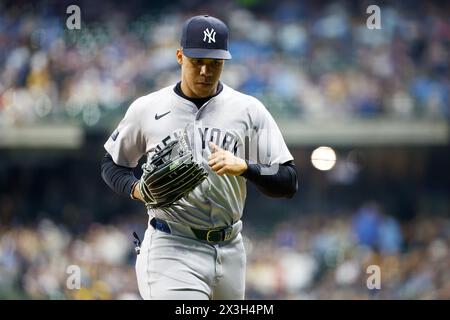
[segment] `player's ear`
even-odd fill
[[[183,55],[182,49],[180,48],[178,48],[176,52],[177,61],[179,65],[182,65]]]

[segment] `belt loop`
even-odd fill
[[[231,226],[229,227],[228,228],[224,230],[224,241],[226,241],[230,240],[232,235],[233,229],[233,227]]]
[[[150,224],[156,229],[170,234],[172,233],[170,228],[168,224],[163,220],[155,218],[153,218],[152,220],[151,218]]]

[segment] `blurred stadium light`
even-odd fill
[[[317,148],[312,152],[311,157],[311,161],[314,167],[318,169],[319,170],[325,171],[329,170],[333,168],[336,162],[336,154],[334,150],[332,148],[324,146],[322,146]]]

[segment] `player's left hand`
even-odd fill
[[[219,147],[212,142],[208,142],[211,150],[211,154],[208,158],[208,164],[218,175],[222,176],[225,174],[236,176],[239,176],[247,170],[247,163],[242,159],[233,155],[232,153]]]

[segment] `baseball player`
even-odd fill
[[[136,271],[139,290],[143,299],[244,299],[245,285],[246,255],[241,234],[242,226],[241,220],[246,196],[246,182],[250,181],[262,192],[271,197],[291,198],[297,190],[297,170],[277,124],[262,103],[255,98],[236,91],[219,80],[226,60],[232,59],[228,47],[228,28],[221,20],[204,14],[190,18],[184,24],[181,37],[181,46],[176,51],[176,58],[181,68],[181,81],[160,90],[139,98],[132,103],[121,121],[104,146],[107,152],[102,163],[102,177],[113,190],[122,195],[147,202],[142,191],[144,181],[135,177],[133,171],[141,157],[166,146],[174,139],[176,130],[184,129],[188,135],[195,159],[207,173],[207,177],[186,196],[165,207],[148,207],[149,223],[136,260]]]

